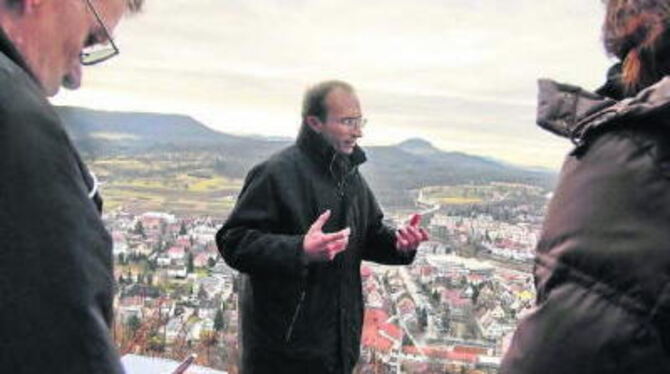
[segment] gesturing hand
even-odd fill
[[[304,252],[309,262],[323,262],[330,261],[339,253],[345,250],[348,243],[350,232],[349,228],[333,233],[325,233],[321,230],[331,215],[331,211],[327,210],[317,218],[305,235],[303,243]]]
[[[421,220],[421,214],[412,214],[409,224],[399,229],[396,233],[396,246],[397,250],[405,252],[410,251],[415,251],[421,242],[429,240],[429,236],[426,230],[419,227]]]

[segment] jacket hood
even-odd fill
[[[312,156],[316,158],[318,162],[324,165],[328,165],[337,160],[344,162],[353,166],[357,166],[363,163],[367,160],[365,153],[358,145],[355,146],[352,154],[348,155],[337,151],[323,136],[306,125],[302,125],[296,143],[299,147]]]
[[[653,85],[646,88],[634,96],[618,100],[587,91],[579,87],[544,79],[539,80],[539,87],[537,117],[537,124],[541,127],[560,136],[569,138],[579,146],[590,132],[605,125],[615,124],[623,120],[637,119],[651,115],[667,109],[670,105],[670,77],[666,77]]]

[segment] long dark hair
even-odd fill
[[[670,24],[670,0],[602,0],[606,6],[606,16],[603,28],[603,43],[608,54],[618,58],[622,63],[622,83],[627,94],[634,93],[654,83],[670,72],[670,35],[668,31]]]

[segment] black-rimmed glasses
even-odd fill
[[[95,43],[84,48],[80,54],[80,61],[82,65],[94,65],[107,60],[119,54],[120,52],[113,40],[111,34],[94,6],[91,2],[91,0],[85,0],[86,4],[93,14],[100,25],[107,43],[103,44],[99,43]]]

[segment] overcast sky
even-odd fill
[[[357,87],[368,123],[362,145],[391,144],[413,137],[423,137],[442,149],[493,157],[517,164],[558,168],[569,143],[543,132],[534,124],[537,77],[547,77],[593,89],[600,85],[609,64],[599,40],[603,10],[600,0],[574,0],[548,1],[526,0],[148,0],[144,13],[127,19],[116,32],[122,55],[102,65],[85,69],[84,89],[60,94],[53,102],[99,109],[189,114],[212,128],[229,133],[293,137],[297,132],[302,94],[306,88],[317,81],[336,78],[346,80]]]

